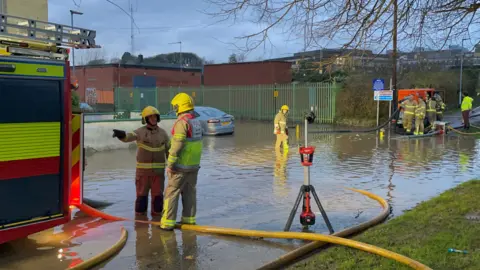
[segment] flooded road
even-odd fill
[[[367,190],[387,199],[393,208],[392,216],[400,215],[403,211],[462,182],[480,176],[480,142],[474,138],[451,135],[409,140],[385,138],[381,140],[374,134],[351,134],[309,135],[309,141],[317,148],[311,170],[311,180],[336,231],[369,220],[380,212],[379,204],[361,195],[348,191],[342,187],[350,187]],[[34,235],[30,241],[16,242],[0,249],[0,269],[36,269],[39,263],[52,269],[64,269],[74,261],[91,257],[115,242],[120,235],[120,224],[130,232],[128,242],[121,252],[111,260],[96,269],[254,269],[301,245],[302,241],[274,240],[269,241],[205,235],[188,232],[163,232],[154,226],[124,222],[111,223],[88,218],[77,214],[77,218],[70,224],[52,231]],[[303,174],[294,134],[290,135],[291,150],[286,154],[273,152],[274,140],[271,124],[253,123],[236,123],[236,132],[233,136],[217,137],[206,137],[197,190],[198,209],[197,220],[198,224],[237,228],[282,231],[303,180]],[[114,215],[133,218],[135,192],[134,181],[136,149],[132,148],[107,152],[98,152],[88,157],[88,166],[85,172],[85,196],[90,199],[111,202],[103,211]],[[317,221],[312,230],[321,233],[329,232],[317,211]],[[301,231],[297,212],[292,227],[292,231]],[[60,248],[71,253],[62,257],[57,254]],[[34,237],[47,239],[36,243]],[[74,231],[78,235],[68,241]],[[19,252],[23,244],[29,247]]]

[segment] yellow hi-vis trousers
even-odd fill
[[[288,141],[288,135],[284,134],[276,134],[276,140],[275,149],[280,149],[280,148],[283,144],[283,148],[286,150],[290,149],[289,148]]]
[[[406,132],[410,132],[412,128],[412,124],[414,116],[414,114],[413,113],[409,113],[405,112],[403,118],[403,126],[406,131]]]
[[[423,114],[421,115],[416,115],[415,120],[415,130],[414,135],[423,135],[424,133],[424,116]]]
[[[178,205],[178,201],[181,194],[182,197],[183,211],[181,220],[183,224],[195,224],[196,222],[195,218],[196,212],[196,188],[198,171],[190,172],[178,172],[172,173],[167,171],[168,183],[167,187],[165,191],[164,209],[161,221],[161,228],[171,228],[175,227]]]

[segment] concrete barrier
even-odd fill
[[[125,130],[127,132],[132,131],[142,126],[140,118],[135,120],[130,120],[118,121],[114,120],[92,121],[94,122],[85,121],[84,128],[84,146],[87,151],[101,151],[119,149],[132,147],[130,145],[136,143],[123,143],[116,138],[112,138],[113,129]],[[169,136],[175,119],[162,119],[159,126],[165,130]]]

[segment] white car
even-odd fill
[[[195,106],[194,113],[197,119],[201,122],[203,130],[203,135],[225,135],[234,133],[234,117],[218,109],[211,107]],[[175,112],[172,111],[167,115],[175,117]]]

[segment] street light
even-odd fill
[[[460,77],[459,94],[459,106],[461,106],[462,100],[462,88],[463,70],[463,54],[464,56],[463,47],[464,41],[468,39],[462,39],[461,51],[461,55],[460,72]]]
[[[170,45],[173,44],[179,44],[180,46],[180,71],[182,72],[183,63],[182,62],[182,42],[180,41],[178,42],[169,43]]]
[[[74,15],[83,15],[83,13],[78,11],[70,10],[71,18],[71,24],[72,30],[73,32],[74,24],[74,18],[73,20]],[[73,73],[75,77],[75,47],[75,45],[72,50],[72,59]]]

